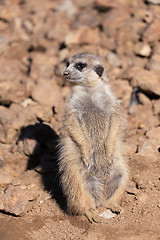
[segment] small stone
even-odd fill
[[[131,195],[137,195],[138,190],[136,189],[138,188],[132,187],[129,186],[127,189],[127,193]]]
[[[106,57],[109,64],[110,64],[114,67],[118,67],[122,66],[122,62],[118,56],[118,55],[112,52],[108,53]]]
[[[0,168],[2,168],[5,164],[6,163],[2,156],[0,156]]]
[[[142,18],[146,23],[151,23],[153,20],[153,13],[151,11],[145,10],[145,13]]]
[[[153,105],[153,113],[156,115],[160,114],[160,100],[156,100]]]
[[[153,20],[153,12],[150,11],[143,8],[138,8],[136,12],[134,13],[136,18],[139,18],[137,19],[142,20],[147,23],[151,23]]]
[[[29,98],[25,99],[25,100],[21,102],[22,107],[26,108],[27,107],[31,105],[35,105],[36,104],[32,99]]]
[[[12,184],[13,186],[17,186],[21,185],[21,180],[19,179],[13,179]]]
[[[138,55],[145,57],[149,57],[151,54],[152,49],[151,48],[149,44],[147,43],[140,42],[136,43],[136,44],[134,48],[134,52]]]
[[[74,1],[69,0],[67,1],[61,1],[63,2],[59,5],[58,3],[57,9],[60,13],[60,11],[65,12],[66,12],[68,16],[72,16],[76,14],[78,9],[77,8],[73,2]]]
[[[139,180],[136,184],[137,189],[146,189],[145,183],[141,180]]]
[[[160,0],[147,0],[148,3],[151,3],[156,5],[160,5]]]
[[[38,142],[34,139],[32,139],[26,138],[25,140],[24,138],[23,145],[23,151],[25,155],[30,156],[37,156],[40,152],[39,146]]]
[[[22,25],[22,26],[26,31],[26,32],[30,34],[31,32],[32,34],[33,29],[33,25],[31,21],[27,20],[25,20]]]
[[[112,213],[108,208],[108,210],[99,214],[99,216],[105,218],[105,219],[109,219],[114,217],[118,214]]]
[[[160,141],[160,127],[156,127],[152,129],[146,133],[146,136],[149,138],[153,139],[157,139],[158,140],[159,139]]]
[[[12,174],[8,173],[0,173],[0,186],[4,187],[5,186],[11,183],[13,178]]]
[[[148,197],[149,196],[145,193],[142,192],[137,195],[137,200],[143,203],[145,203],[147,201]]]
[[[1,54],[6,51],[9,41],[9,39],[1,34],[0,35],[0,54]],[[2,29],[1,24],[3,23],[0,23],[0,32]]]

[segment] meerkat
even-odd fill
[[[73,90],[71,96],[66,104],[64,114],[62,131],[60,139],[60,144],[59,167],[61,178],[61,183],[62,189],[67,201],[67,209],[69,213],[79,215],[85,215],[90,222],[100,222],[100,217],[97,211],[98,207],[103,207],[119,213],[123,209],[119,206],[119,202],[125,190],[128,179],[128,169],[126,161],[123,155],[123,143],[122,139],[123,119],[121,115],[119,105],[115,97],[112,93],[109,86],[109,80],[106,74],[103,62],[97,56],[87,53],[81,53],[75,55],[69,59],[63,74],[66,80],[73,83]]]

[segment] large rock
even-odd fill
[[[6,107],[2,106],[0,106],[0,124],[5,125],[11,125],[13,122],[16,116],[14,112]]]
[[[132,79],[131,83],[133,87],[137,87],[141,89],[141,90],[149,95],[153,96],[160,96],[160,78],[154,72],[143,69],[140,69],[140,71],[136,72]]]
[[[88,10],[84,11],[80,12],[82,13],[78,13],[71,23],[71,27],[74,29],[78,29],[80,25],[83,26],[81,25],[87,26],[91,28],[95,28],[99,26],[101,23],[101,19],[96,10],[90,10],[90,12],[88,15]]]
[[[57,58],[50,56],[47,55],[43,53],[37,53],[33,55],[32,61],[31,72],[30,74],[31,78],[35,79],[36,81],[39,78],[49,78],[53,77],[53,67],[57,62]]]
[[[151,137],[145,141],[144,140],[143,144],[140,144],[138,148],[138,153],[135,154],[136,157],[136,155],[140,157],[141,157],[141,162],[143,158],[147,164],[150,165],[149,167],[151,167],[151,163],[152,164],[154,162],[158,161],[159,157],[159,136],[157,139],[152,138],[153,136]]]
[[[144,30],[143,39],[145,41],[152,42],[160,40],[160,24],[159,19],[155,19],[154,22],[149,25],[149,26],[146,30],[145,32]]]
[[[71,19],[66,17],[66,14],[64,14],[64,11],[67,11],[68,15],[72,15],[73,12],[73,15],[75,11],[76,11],[72,5],[69,6],[70,10],[70,13],[67,9],[67,4],[66,2],[66,7],[64,7],[64,10],[60,12],[50,12],[48,13],[46,18],[47,18],[45,25],[45,29],[47,26],[48,30],[46,32],[46,38],[50,40],[55,40],[59,42],[63,42],[64,40],[64,36],[70,31],[69,26]]]
[[[120,55],[133,56],[134,54],[134,50],[135,44],[139,39],[139,35],[141,35],[144,30],[144,29],[146,26],[146,24],[144,22],[133,19],[129,19],[120,29],[118,29],[115,37],[116,45],[116,52]],[[132,32],[131,30],[132,28]]]
[[[12,21],[15,17],[20,16],[21,16],[22,13],[18,4],[8,4],[8,6],[2,7],[0,9],[0,14],[1,18],[5,20],[6,21]]]
[[[110,8],[114,7],[118,7],[120,5],[119,1],[115,0],[106,0],[108,1],[104,0],[96,0],[95,3],[97,8],[103,11],[108,10]]]
[[[3,104],[7,105],[11,103],[12,102],[16,102],[16,103],[21,101],[30,96],[31,90],[29,86],[28,86],[27,86],[29,82],[28,83],[26,82],[23,83],[19,81],[16,81],[16,79],[11,80],[13,81],[7,80],[0,82],[0,102]],[[28,88],[29,87],[29,90]]]
[[[40,80],[39,80],[37,85],[33,91],[32,94],[32,98],[36,101],[41,104],[46,105],[53,107],[53,106],[55,107],[59,106],[62,102],[62,98],[60,89],[53,78],[53,81],[52,79],[47,81],[47,80],[42,79]]]
[[[88,1],[84,0],[80,0],[82,1],[76,0],[72,0],[72,1],[77,7],[84,8],[89,6],[93,4],[94,2],[94,0],[86,0]]]
[[[1,135],[0,140],[0,142],[3,143],[8,143],[12,144],[16,143],[17,138],[17,134],[18,135],[16,130],[11,127],[13,126],[7,125],[0,125],[0,137]]]
[[[160,72],[160,66],[159,68],[160,64],[160,43],[158,42],[154,44],[153,49],[153,53],[147,65],[146,64],[147,69],[152,70],[158,74],[159,76]]]
[[[129,105],[130,100],[132,92],[132,88],[129,84],[128,81],[124,80],[117,80],[112,82],[111,83],[111,88],[114,93],[115,94],[117,98],[121,99],[126,107]]]
[[[138,95],[138,99],[141,104],[143,105],[147,104],[151,104],[151,102],[149,98],[144,94],[141,92],[140,92],[136,95]]]
[[[160,0],[147,0],[148,3],[151,3],[156,5],[160,5]]]
[[[23,187],[9,186],[5,192],[6,193],[1,194],[0,197],[0,210],[2,210],[8,213],[14,214],[14,215],[18,216],[22,215],[25,211],[30,200],[31,201],[32,201],[37,198],[38,194],[39,193],[35,190],[22,188]]]
[[[128,8],[116,8],[112,10],[111,11],[104,15],[104,17],[102,21],[102,25],[104,29],[104,33],[109,37],[115,36],[116,31],[126,24],[130,19],[130,12]],[[131,34],[131,31],[130,32]]]
[[[150,104],[146,104],[145,106],[140,104],[134,107],[134,111],[131,113],[129,114],[132,114],[134,116],[134,120],[137,126],[137,128],[141,129],[145,129],[143,130],[147,131],[155,127],[159,124],[159,120],[158,116],[153,116],[152,107],[152,105]]]
[[[86,26],[82,26],[80,29],[72,31],[66,36],[65,41],[66,45],[79,44],[99,44],[100,42],[100,34],[98,30],[99,29],[96,29],[94,30]]]
[[[11,104],[10,108],[9,108],[16,116],[16,118],[14,118],[11,126],[15,129],[17,129],[17,130],[29,124],[33,124],[37,122],[37,118],[38,119],[42,121],[48,122],[52,119],[53,115],[52,107],[51,106],[43,105],[43,106],[36,102],[30,99],[26,99],[20,104]]]

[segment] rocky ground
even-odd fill
[[[160,0],[154,0],[81,0],[44,0],[0,0],[0,7],[0,227],[0,239],[7,240],[75,239],[142,240],[160,240],[160,138]],[[69,216],[64,212],[65,207],[57,175],[56,148],[60,132],[64,103],[71,91],[70,85],[63,80],[62,73],[67,58],[76,53],[85,51],[99,55],[104,61],[110,80],[111,87],[124,109],[124,115],[128,123],[124,140],[128,147],[128,159],[130,170],[130,182],[123,199],[122,204],[124,212],[109,219],[103,219],[101,223],[91,224],[82,216]]]

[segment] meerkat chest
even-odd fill
[[[111,106],[109,102],[107,103],[106,101],[106,103],[99,101],[94,101],[91,96],[90,96],[84,95],[86,96],[75,96],[73,100],[73,98],[71,99],[71,103],[73,111],[75,114],[79,123],[84,126],[87,131],[88,131],[89,135],[94,133],[94,134],[98,133],[97,134],[103,133],[106,128],[110,118],[111,114]]]

